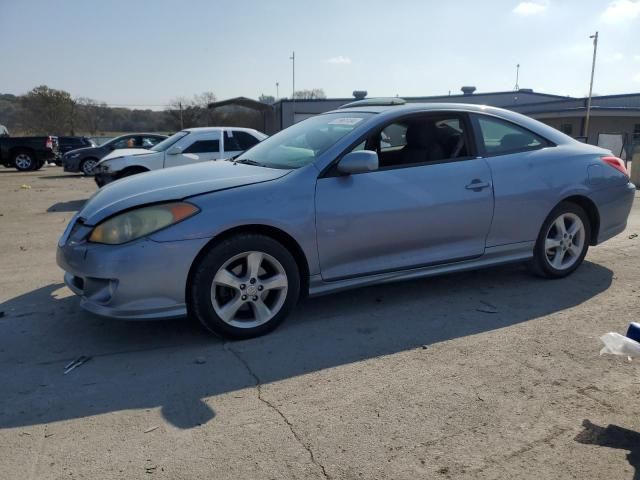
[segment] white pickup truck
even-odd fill
[[[229,158],[239,154],[268,137],[257,130],[237,127],[203,127],[185,129],[160,142],[150,149],[131,149],[115,150],[99,161],[94,170],[96,183],[100,187],[112,181],[128,176],[153,170],[178,166],[199,162]]]

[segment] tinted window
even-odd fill
[[[477,116],[479,126],[482,139],[485,149],[488,154],[499,154],[530,150],[544,147],[548,144],[544,139],[529,131],[514,124],[491,117]]]
[[[224,135],[224,148],[227,152],[231,151],[235,151],[246,150],[241,147],[235,134],[238,132],[229,133],[231,132],[225,130]]]
[[[233,131],[233,135],[239,145],[241,150],[246,150],[252,147],[260,141],[249,133],[244,131]]]
[[[219,152],[219,140],[202,140],[192,143],[188,148],[184,150],[183,154],[196,153],[206,153]]]
[[[150,148],[154,146],[162,140],[162,138],[149,136],[143,136],[142,139],[142,144],[143,148]]]
[[[392,123],[370,136],[364,144],[357,145],[354,150],[366,149],[378,152],[380,168],[389,168],[459,159],[468,157],[467,136],[465,132],[465,123],[460,117],[445,115],[414,118]]]
[[[136,148],[142,148],[141,138],[132,136],[133,137],[127,137],[121,138],[117,140],[112,144],[115,149]]]

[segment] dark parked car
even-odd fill
[[[49,160],[55,159],[58,153],[58,142],[57,137],[53,136],[13,137],[8,136],[8,131],[4,128],[0,137],[0,164],[6,167],[14,167],[20,171],[25,171],[36,170],[40,168]]]
[[[81,148],[67,152],[61,157],[65,172],[80,172],[86,175],[93,175],[93,171],[95,166],[100,159],[112,151],[117,149],[134,148],[150,148],[168,137],[165,135],[146,133],[138,133],[119,136],[101,145],[92,147]]]
[[[59,153],[59,157],[55,160],[57,164],[62,165],[62,156],[66,153],[73,150],[90,147],[96,147],[98,143],[96,143],[87,137],[83,136],[58,136]]]

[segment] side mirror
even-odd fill
[[[167,154],[170,155],[176,155],[181,154],[183,150],[180,147],[176,146],[172,146],[167,150]]]
[[[379,166],[378,156],[376,152],[368,150],[357,151],[351,152],[344,156],[339,162],[337,166],[338,171],[345,174],[350,174],[363,173],[377,170]]]

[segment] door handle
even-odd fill
[[[477,191],[478,192],[484,189],[492,187],[490,182],[484,182],[478,179],[474,179],[472,182],[465,186],[466,189],[469,190]]]

